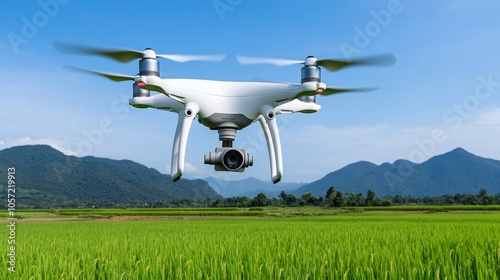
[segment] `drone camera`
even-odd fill
[[[214,165],[216,171],[222,171],[243,172],[245,168],[253,165],[253,156],[248,153],[243,149],[223,147],[224,148],[216,148],[215,151],[205,155],[204,159],[204,163],[207,164]]]

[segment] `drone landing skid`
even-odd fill
[[[199,111],[199,106],[195,103],[188,103],[184,112],[178,112],[178,122],[175,135],[172,153],[171,172],[171,177],[174,182],[179,180],[183,174],[184,168],[185,155],[188,137],[191,126],[193,121],[195,117]]]
[[[269,158],[270,162],[272,182],[275,184],[281,180],[283,172],[282,156],[281,149],[280,141],[277,124],[276,120],[274,118],[270,119],[260,115],[258,118],[259,122],[261,125],[267,142]]]

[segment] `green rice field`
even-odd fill
[[[4,253],[2,257],[3,268],[0,272],[0,279],[500,279],[500,213],[496,211],[484,212],[445,212],[425,213],[373,212],[345,213],[334,215],[281,216],[277,215],[237,216],[174,216],[162,218],[142,219],[92,219],[66,220],[66,216],[60,219],[45,221],[19,219],[16,224],[16,263],[15,272],[7,271],[8,227],[4,231]],[[45,214],[32,214],[37,217],[49,217]],[[228,208],[228,212],[241,210]],[[255,209],[259,214],[263,209]]]

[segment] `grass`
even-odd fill
[[[113,216],[262,216],[267,215],[267,211],[262,210],[244,209],[238,208],[136,208],[132,209],[66,209],[53,211],[59,215],[76,216],[100,215]]]
[[[19,279],[500,279],[500,212],[450,214],[438,212],[432,215],[383,212],[343,213],[336,215],[302,216],[284,215],[277,218],[229,218],[179,219],[139,221],[94,221],[26,222],[18,221],[16,240],[17,261],[16,272],[9,275],[7,269],[0,270],[0,279],[7,279],[7,275]],[[6,254],[2,254],[2,261],[6,263]]]
[[[283,208],[277,207],[261,208],[263,207],[243,208],[230,207],[222,208],[128,208],[124,209],[120,208],[70,209],[47,210],[41,209],[32,209],[16,210],[16,217],[21,219],[28,218],[35,219],[39,218],[52,219],[80,219],[119,216],[154,216],[158,217],[163,216],[270,216],[274,217],[338,215],[346,213],[377,212],[424,212],[428,213],[441,212],[471,212],[500,211],[500,205],[459,205],[437,206],[415,205],[417,206],[400,206],[346,207],[339,208],[307,206],[305,207],[289,207]],[[0,211],[0,217],[8,217],[8,211]]]
[[[427,205],[417,205],[413,206],[384,206],[360,207],[355,209],[361,209],[364,211],[424,211],[435,212],[458,211],[500,211],[500,205],[447,205],[443,206]]]

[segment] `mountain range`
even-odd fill
[[[129,160],[113,160],[104,158],[67,156],[47,145],[34,145],[13,147],[0,151],[0,179],[0,200],[6,196],[6,175],[8,167],[16,167],[17,198],[26,205],[41,207],[88,205],[114,206],[119,205],[147,205],[160,202],[164,203],[183,200],[205,201],[234,196],[247,196],[251,198],[262,192],[272,197],[277,197],[281,191],[299,196],[309,191],[317,197],[324,196],[330,186],[345,193],[366,193],[370,188],[380,197],[397,195],[419,197],[461,193],[475,194],[484,189],[493,194],[500,194],[500,161],[477,156],[459,148],[417,164],[406,160],[398,160],[393,163],[384,163],[379,165],[365,161],[356,162],[328,174],[316,181],[309,183],[280,183],[276,184],[252,178],[236,181],[224,181],[211,177],[204,179],[189,180],[183,179],[175,183],[171,181],[170,176]]]
[[[418,164],[405,160],[398,160],[393,163],[385,163],[378,165],[364,161],[357,162],[346,166],[339,170],[330,173],[318,180],[298,188],[292,193],[299,194],[311,191],[315,196],[324,195],[330,186],[345,193],[366,193],[369,188],[380,196],[393,196],[398,195],[419,197],[461,193],[476,194],[481,189],[485,189],[490,193],[496,194],[500,192],[500,161],[477,156],[461,148],[457,148],[449,152],[433,157],[422,163]]]
[[[6,196],[7,168],[13,166],[16,170],[16,198],[19,205],[45,208],[67,206],[114,206],[118,205],[129,206],[144,206],[154,203],[161,203],[183,200],[194,200],[198,201],[213,200],[221,198],[204,180],[189,180],[183,179],[174,183],[168,175],[162,174],[156,170],[129,160],[114,160],[89,156],[83,157],[67,156],[47,145],[32,145],[30,146],[19,146],[0,150],[0,185],[4,185],[0,191],[0,197]]]

